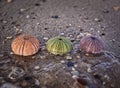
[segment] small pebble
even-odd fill
[[[72,62],[68,62],[67,65],[69,67],[73,67],[74,65],[74,63]]]
[[[110,41],[114,42],[117,40],[113,39]]]
[[[12,39],[12,36],[9,36],[5,38],[8,40]]]
[[[77,75],[73,75],[72,77],[73,79],[77,79],[79,77]]]
[[[95,18],[94,21],[98,22],[102,21],[98,18]]]
[[[70,56],[66,56],[66,59],[72,59],[72,57]]]
[[[4,20],[3,19],[3,23],[6,24],[8,22]]]
[[[74,72],[76,70],[73,66],[72,69]]]
[[[61,37],[62,36],[66,33],[60,33]]]
[[[23,80],[21,84],[22,87],[26,87],[28,85],[27,81]]]
[[[58,19],[60,17],[57,15],[53,16],[51,16],[51,18]]]
[[[87,72],[89,72],[89,73],[93,71],[90,69],[92,68],[88,67]]]
[[[77,39],[78,39],[82,36],[79,35],[77,35]]]
[[[10,3],[14,0],[7,0],[8,3]]]
[[[80,59],[80,56],[78,55],[77,54],[76,58]]]
[[[118,11],[120,8],[120,6],[115,6],[112,8],[116,11]]]
[[[11,52],[9,53],[12,55],[15,53]]]
[[[35,79],[35,83],[38,87],[40,84],[39,80]]]
[[[47,57],[44,55],[40,55],[41,60],[42,59],[45,59]]]
[[[26,17],[27,19],[30,18],[30,15],[27,15]]]
[[[46,46],[42,46],[41,49],[41,50],[45,50],[46,48]]]
[[[65,63],[65,61],[63,60],[59,61],[62,63]]]
[[[79,76],[79,72],[75,70],[71,72],[73,76],[74,75]]]
[[[77,68],[79,66],[76,64],[73,66]]]
[[[39,21],[37,24],[38,25],[40,25]]]
[[[21,7],[20,12],[24,12],[26,10],[22,8]]]
[[[105,82],[101,83],[104,85],[107,83]]]
[[[108,75],[104,75],[104,79],[105,77],[108,81],[110,79]]]
[[[115,84],[114,86],[113,82],[110,86],[113,88],[115,88]]]
[[[48,37],[44,37],[43,39],[46,40],[48,40]]]

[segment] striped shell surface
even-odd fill
[[[12,51],[17,55],[27,56],[32,55],[38,52],[40,48],[40,44],[38,39],[35,37],[31,35],[25,34],[23,34],[14,39],[11,45]]]
[[[82,38],[80,42],[80,44],[81,50],[82,50],[89,53],[95,54],[99,54],[103,52],[104,48],[104,43],[100,38],[93,36],[86,36]]]
[[[67,39],[64,37],[57,37],[49,39],[46,46],[48,51],[53,54],[58,55],[62,55],[71,51],[72,49],[72,45],[71,41]]]

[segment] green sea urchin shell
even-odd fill
[[[56,38],[52,38],[48,40],[46,47],[49,52],[56,55],[62,55],[71,51],[72,49],[72,45],[71,41],[67,39],[64,37],[54,37]]]

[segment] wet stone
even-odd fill
[[[74,63],[72,62],[68,62],[67,65],[69,67],[73,67],[74,65]]]
[[[35,66],[34,68],[35,70],[39,70],[40,68],[40,66]]]
[[[27,15],[26,18],[29,19],[30,17],[30,15]]]
[[[10,3],[14,0],[7,0],[8,3]]]
[[[76,71],[71,71],[72,75],[74,75],[79,76],[79,72],[75,70]]]
[[[26,9],[21,8],[20,11],[20,12],[24,12]]]
[[[70,56],[66,56],[66,59],[72,59],[72,57]]]
[[[95,18],[94,21],[98,22],[102,22],[101,21],[99,18]]]
[[[58,19],[60,17],[57,15],[53,16],[51,16],[51,18]]]
[[[48,40],[48,37],[44,37],[43,39],[46,40]]]
[[[16,86],[10,83],[5,83],[1,86],[0,87],[1,88],[22,88],[17,86]]]
[[[65,35],[65,33],[61,32],[63,33],[60,33],[61,36]]]

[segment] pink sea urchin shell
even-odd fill
[[[104,43],[100,38],[93,36],[86,36],[81,39],[80,44],[81,50],[86,51],[84,52],[95,54],[99,54],[103,52],[104,48]]]

